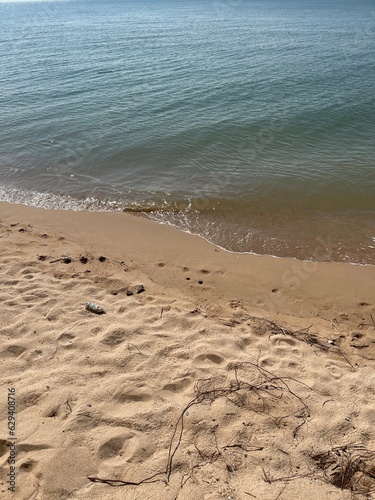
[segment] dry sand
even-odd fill
[[[230,254],[196,237],[125,214],[74,213],[44,210],[0,203],[1,390],[0,395],[0,498],[26,499],[236,500],[339,499],[370,498],[375,485],[375,457],[366,451],[375,449],[375,290],[375,267],[301,262],[289,259]],[[16,388],[16,493],[7,492],[10,450],[7,423],[7,389]],[[88,300],[105,308],[105,315],[96,315],[84,309]],[[137,483],[114,487],[97,478]],[[128,296],[141,283],[146,291]],[[64,263],[61,257],[70,257],[71,263]],[[85,255],[87,264],[78,260]]]

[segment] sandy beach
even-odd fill
[[[260,499],[265,500],[374,498],[375,486],[375,353],[375,266],[308,262],[270,257],[229,253],[198,237],[127,214],[56,211],[0,203],[1,392],[0,405],[0,497],[20,500],[53,499],[231,500]],[[15,450],[15,493],[10,490],[11,451]],[[14,398],[16,407],[14,436],[10,436],[9,413]],[[86,301],[103,307],[105,314],[98,315],[85,309]],[[324,247],[322,240],[316,242],[315,255]]]

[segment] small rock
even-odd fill
[[[127,290],[126,293],[127,296],[132,296],[133,294],[133,292],[129,290]]]
[[[141,284],[142,285],[137,285],[136,289],[136,293],[139,294],[145,291],[145,289],[143,285]]]
[[[38,254],[37,259],[41,261],[45,261],[47,257],[46,255],[39,255]]]
[[[79,260],[82,264],[87,264],[88,260],[88,258],[84,256],[81,256]]]
[[[63,259],[62,257],[62,262],[65,264],[70,264],[72,261],[73,260],[69,257],[64,257]]]
[[[101,262],[105,262],[107,260],[106,257],[102,256],[101,256],[97,259]]]

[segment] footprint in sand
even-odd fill
[[[2,303],[4,304],[4,305],[9,307],[13,307],[17,306],[17,302],[13,300],[8,300]]]
[[[55,322],[60,318],[61,314],[61,308],[59,307],[52,307],[47,313],[45,316],[47,320],[51,322]]]
[[[10,345],[0,353],[0,357],[3,358],[19,357],[22,354],[28,349],[24,347],[19,345]]]
[[[187,388],[188,386],[192,384],[192,378],[188,377],[184,378],[175,379],[173,382],[167,383],[167,384],[163,386],[163,390],[169,391],[172,392],[180,392]]]
[[[93,328],[92,327],[91,332],[94,336],[95,335],[99,334],[103,329],[102,327],[97,326]]]
[[[149,436],[142,436],[132,431],[128,431],[106,440],[100,446],[98,452],[99,458],[102,460],[106,460],[117,461],[122,464],[125,462],[142,463],[155,453],[156,449],[156,445],[150,440]]]
[[[326,369],[329,375],[333,378],[337,380],[341,379],[343,375],[342,369],[341,366],[337,365],[333,362],[326,364]],[[327,373],[322,373],[324,374],[320,374],[316,377],[319,378],[324,384],[326,381],[327,377]]]
[[[18,413],[19,413],[27,408],[37,405],[40,401],[40,400],[45,393],[45,392],[34,391],[30,391],[26,393],[18,396],[17,403],[18,409]]]
[[[57,339],[60,343],[62,346],[67,347],[72,345],[75,337],[75,335],[68,333],[62,333]]]
[[[32,274],[25,274],[24,277],[24,279],[31,280],[35,278],[36,277]]]
[[[126,335],[127,333],[125,329],[121,328],[117,328],[105,334],[103,338],[101,339],[101,343],[102,343],[109,346],[117,346],[124,342],[126,339]]]
[[[297,341],[295,339],[281,335],[275,335],[271,337],[271,343],[276,346],[289,346],[293,347],[297,345]]]
[[[27,360],[28,360],[29,364],[30,362],[32,363],[34,362],[42,356],[43,356],[43,351],[39,349],[35,349],[37,350],[32,351],[30,355]]]
[[[224,361],[224,357],[218,354],[212,353],[205,353],[207,354],[202,354],[195,357],[193,361],[193,365],[200,368],[208,368],[213,366],[214,365],[221,365]]]
[[[121,403],[128,402],[146,402],[152,400],[153,396],[143,389],[141,388],[128,388],[127,387],[118,390],[114,395],[114,399]]]
[[[25,278],[27,276],[25,275],[33,274],[37,274],[39,271],[40,270],[34,267],[30,266],[31,267],[24,268],[21,272],[20,274],[24,275]]]
[[[123,448],[125,443],[131,440],[136,434],[132,432],[128,432],[123,434],[113,437],[104,442],[99,448],[98,453],[100,459],[103,460],[112,458],[118,456]]]
[[[271,357],[267,356],[269,357],[264,357],[264,358],[259,360],[259,363],[262,368],[271,368],[275,366],[279,363],[279,360],[273,357]]]

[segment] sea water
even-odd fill
[[[317,260],[375,264],[375,0],[141,0],[74,0],[70,1],[0,1],[0,199],[49,208],[85,210],[126,210],[202,236],[228,250]]]

